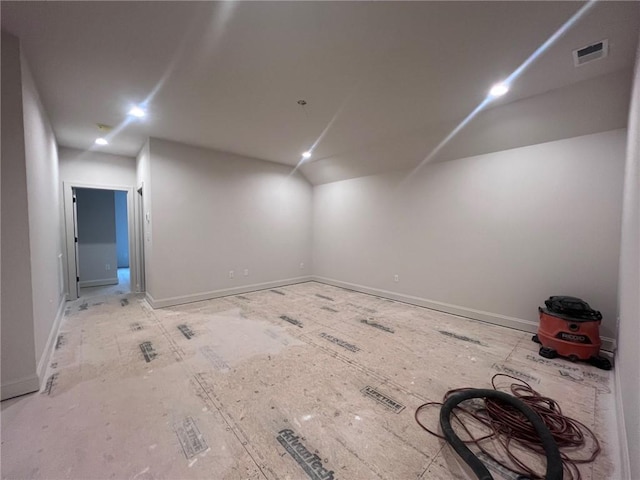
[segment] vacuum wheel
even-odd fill
[[[554,349],[547,347],[542,346],[539,351],[539,355],[545,358],[552,359],[556,357],[558,352]]]
[[[612,366],[610,360],[604,357],[600,356],[592,356],[588,361],[588,363],[598,368],[605,370],[611,370]]]
[[[541,340],[540,342],[538,335],[536,334],[532,336],[531,340],[536,343],[541,344]]]

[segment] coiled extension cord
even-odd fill
[[[525,478],[539,480],[543,478],[542,474],[525,462],[518,451],[525,451],[545,457],[545,451],[538,433],[532,424],[522,412],[510,403],[499,400],[497,395],[492,394],[484,397],[481,405],[461,405],[462,400],[447,413],[457,421],[468,437],[463,443],[472,444],[487,458],[497,465]],[[593,431],[581,422],[563,414],[559,404],[551,398],[539,394],[527,383],[508,374],[498,373],[491,378],[493,389],[488,392],[499,391],[496,382],[498,378],[516,381],[510,385],[510,398],[514,398],[523,403],[540,417],[552,436],[559,450],[564,470],[564,478],[571,480],[581,480],[582,476],[578,465],[593,462],[601,451],[600,443]],[[428,402],[415,409],[415,420],[425,431],[446,441],[444,436],[425,425],[419,418],[420,413],[427,408],[443,408],[442,402]],[[466,388],[457,388],[449,391],[444,395],[443,403],[452,396],[474,389]],[[484,427],[484,433],[478,436],[477,432],[473,435],[467,424],[469,420],[473,425]],[[502,451],[506,459],[500,457],[494,448],[487,449],[484,445],[490,445]],[[491,444],[485,443],[493,439]]]
[[[461,402],[476,398],[493,399],[510,405],[522,413],[533,426],[539,437],[547,459],[545,480],[563,480],[563,464],[559,449],[551,433],[540,416],[523,402],[512,396],[500,391],[489,389],[466,389],[450,395],[443,403],[440,412],[440,425],[444,436],[446,440],[463,460],[472,470],[479,480],[493,480],[493,477],[485,466],[455,433],[450,421],[450,417],[454,408]]]

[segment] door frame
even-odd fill
[[[65,288],[67,300],[74,300],[78,298],[78,290],[72,286],[77,285],[77,264],[75,256],[75,236],[74,231],[75,225],[73,211],[73,190],[79,188],[104,190],[125,191],[127,195],[127,212],[128,232],[130,275],[131,292],[140,292],[140,280],[144,266],[138,261],[139,252],[142,244],[142,239],[136,227],[139,223],[137,211],[135,207],[137,192],[133,186],[113,185],[102,185],[86,184],[78,182],[63,182],[64,231],[66,247],[65,251],[66,255],[65,268]]]
[[[136,229],[135,233],[138,240],[136,243],[137,255],[136,259],[138,268],[138,273],[136,285],[136,292],[146,292],[146,285],[145,254],[144,247],[145,243],[144,238],[145,237],[144,212],[145,193],[144,182],[140,182],[139,186],[135,192],[135,210],[136,220],[135,218]]]
[[[79,268],[78,264],[79,260],[78,228],[77,194],[76,190],[72,186],[72,198],[73,230],[74,244],[73,253],[73,257],[75,261],[75,268],[72,273],[71,276],[75,275],[75,282],[73,285],[73,294],[78,299],[80,291],[79,280]],[[69,285],[71,290],[72,284]]]

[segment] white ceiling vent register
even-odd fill
[[[594,43],[573,51],[574,66],[578,67],[590,62],[606,57],[608,54],[608,39],[604,39],[604,40]]]

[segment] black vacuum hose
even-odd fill
[[[468,389],[453,394],[444,401],[440,411],[440,426],[447,441],[475,474],[479,480],[493,480],[493,477],[485,466],[455,433],[451,425],[450,416],[454,408],[463,401],[475,398],[491,398],[509,404],[521,412],[532,424],[540,438],[547,460],[546,480],[563,480],[563,464],[558,447],[551,433],[540,416],[524,403],[516,398],[506,393],[490,389]]]

